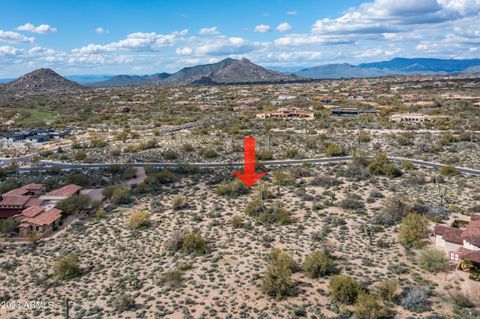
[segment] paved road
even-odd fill
[[[40,166],[32,167],[22,167],[17,169],[18,172],[29,173],[27,172],[45,171],[54,167],[62,170],[89,169],[97,169],[109,167],[113,163],[101,163],[79,164],[66,163],[46,161],[39,161]],[[266,166],[285,166],[300,165],[304,163],[315,164],[323,164],[336,163],[349,161],[353,158],[350,156],[345,156],[341,157],[318,158],[312,159],[290,160],[276,160],[262,162]],[[143,167],[166,168],[175,168],[186,164],[184,163],[125,163],[123,164],[114,164],[117,165],[132,167]],[[433,168],[439,168],[445,166],[444,164],[400,157],[389,157],[390,160],[397,162],[401,162],[407,160],[418,166]],[[242,167],[243,163],[236,162],[234,163],[220,162],[222,163],[188,163],[189,165],[193,165],[202,168],[229,168]],[[456,167],[461,173],[480,176],[480,170],[462,167]]]

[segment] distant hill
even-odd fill
[[[361,68],[361,67],[345,63],[343,64],[331,64],[308,68],[294,73],[298,76],[319,79],[327,79],[350,78],[360,78],[379,77],[384,76],[389,74],[388,71],[383,70],[378,68]]]
[[[61,76],[49,68],[42,68],[33,71],[22,76],[13,81],[3,84],[0,88],[1,92],[13,94],[32,94],[56,92],[65,92],[76,91],[82,89],[82,86],[75,82],[67,79]]]
[[[284,74],[280,72],[268,70],[251,62],[247,59],[235,60],[237,59],[228,58],[216,63],[195,66],[184,68],[167,78],[163,83],[168,84],[217,84],[240,83],[260,83],[277,82],[286,81],[284,82],[298,81],[299,77]]]
[[[88,84],[94,86],[122,86],[145,85],[152,85],[157,84],[172,75],[168,73],[157,73],[152,75],[121,75],[113,76],[108,79],[98,82]]]
[[[431,74],[445,74],[468,73],[477,73],[480,66],[480,59],[467,59],[463,60],[457,59],[442,59],[420,58],[395,58],[388,61],[365,63],[357,65],[343,64],[334,64],[308,68],[295,73],[296,75],[318,79],[324,79],[329,78],[333,79],[340,78],[363,78],[396,75]]]

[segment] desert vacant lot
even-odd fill
[[[436,171],[424,169],[408,171],[401,177],[393,179],[363,175],[363,170],[352,175],[351,163],[327,166],[284,168],[285,180],[280,183],[278,173],[270,172],[263,183],[244,194],[219,194],[219,181],[231,178],[228,171],[201,172],[191,176],[178,176],[174,183],[159,187],[153,195],[135,195],[135,201],[127,206],[111,207],[104,218],[93,217],[76,224],[60,237],[33,246],[12,244],[0,247],[0,295],[5,300],[49,301],[52,306],[44,309],[1,309],[1,318],[64,318],[65,300],[69,300],[71,318],[284,318],[306,316],[310,318],[332,318],[345,316],[353,308],[333,302],[329,295],[329,276],[313,280],[300,271],[292,273],[295,289],[290,297],[273,298],[263,293],[261,287],[271,249],[275,247],[286,250],[298,264],[312,251],[328,249],[334,258],[339,272],[357,278],[365,288],[374,293],[381,281],[395,278],[400,282],[399,294],[408,287],[427,291],[427,309],[420,313],[410,312],[397,301],[386,304],[397,318],[449,318],[452,313],[452,299],[455,294],[462,293],[479,302],[480,285],[468,279],[466,274],[452,269],[435,275],[421,269],[417,262],[418,250],[405,250],[397,241],[398,226],[377,226],[370,240],[363,225],[370,225],[375,216],[385,211],[385,203],[393,198],[402,198],[411,203],[434,207],[439,204],[438,184],[431,181]],[[462,214],[480,204],[478,177],[457,176],[445,178],[441,186],[448,189],[446,200],[449,206],[449,218],[469,219]],[[259,189],[270,182],[271,186],[264,194],[266,204],[280,203],[286,211],[291,212],[293,221],[287,224],[263,223],[245,214],[247,204],[259,196]],[[182,230],[198,230],[207,242],[206,254],[190,254],[168,250],[169,243]],[[52,275],[54,262],[61,256],[73,252],[79,256],[82,274],[67,280],[59,280]],[[135,230],[128,227],[130,214],[143,209],[152,213],[150,226]],[[123,307],[121,300],[126,296],[135,303],[131,307]],[[234,214],[242,218],[239,227],[231,227]],[[178,195],[184,196],[184,201],[179,204]]]

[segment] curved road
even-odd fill
[[[61,170],[84,169],[95,169],[106,168],[112,165],[117,165],[131,167],[143,167],[166,168],[173,168],[185,165],[193,165],[202,168],[229,168],[242,167],[243,163],[236,162],[232,163],[223,162],[219,163],[124,163],[120,164],[114,163],[101,163],[79,164],[66,163],[46,161],[39,161],[40,165],[33,167],[20,167],[15,170],[22,173],[45,171],[52,168],[57,168]],[[341,157],[317,158],[311,159],[289,160],[276,160],[261,162],[265,166],[283,166],[300,165],[304,163],[315,164],[319,165],[324,164],[344,162],[352,160],[352,156],[345,156]],[[400,162],[407,160],[418,166],[433,168],[440,168],[447,165],[444,164],[400,157],[389,157],[389,159],[395,162]],[[480,170],[462,167],[456,167],[461,173],[480,176]]]

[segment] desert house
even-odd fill
[[[81,186],[70,184],[47,193],[45,185],[32,183],[10,191],[1,195],[0,208],[0,218],[12,218],[19,223],[18,228],[20,237],[26,237],[30,232],[35,232],[43,236],[47,235],[53,231],[55,227],[59,226],[63,211],[54,207],[62,200],[70,197],[79,195],[81,190]]]
[[[314,112],[305,110],[298,108],[281,108],[276,111],[259,113],[255,116],[260,119],[266,119],[270,118],[277,119],[299,119],[314,120],[315,116]]]
[[[464,228],[459,228],[437,224],[434,229],[434,234],[435,245],[444,249],[447,254],[449,259],[453,261],[465,261],[467,260],[475,266],[480,268],[480,215],[472,215],[469,224]]]

